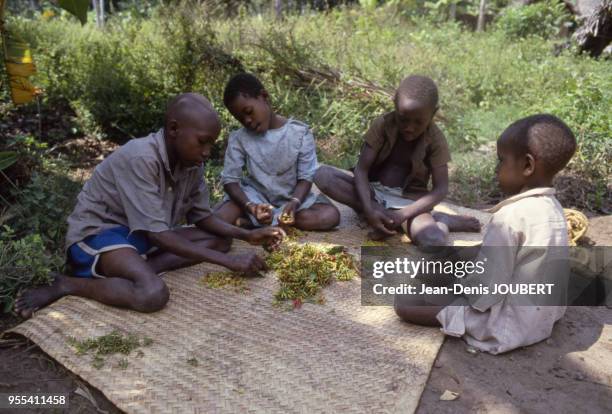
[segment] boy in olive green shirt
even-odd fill
[[[444,214],[432,211],[433,207],[445,198],[448,191],[448,165],[450,155],[446,139],[433,120],[438,107],[438,92],[435,83],[428,77],[412,75],[402,81],[394,97],[395,110],[376,118],[365,135],[358,163],[354,170],[354,176],[329,166],[320,167],[315,177],[315,182],[319,189],[331,198],[349,206],[359,213],[364,215],[373,230],[369,235],[371,239],[381,239],[396,233],[402,227],[416,244],[422,246],[437,246],[446,245],[449,231],[480,231],[480,223],[473,217]],[[433,183],[432,190],[427,189],[431,177]]]

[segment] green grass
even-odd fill
[[[556,39],[550,36],[559,13],[546,16],[546,27],[533,31],[531,22],[542,14],[541,6],[509,10],[483,33],[470,32],[457,24],[384,6],[371,9],[337,8],[325,13],[290,14],[280,23],[270,15],[241,13],[231,21],[205,5],[194,7],[159,8],[148,14],[112,17],[103,32],[91,24],[82,26],[67,16],[46,20],[8,16],[7,27],[30,42],[38,69],[34,82],[45,90],[42,103],[45,112],[68,105],[75,114],[70,127],[70,136],[87,135],[122,142],[133,136],[143,136],[161,125],[166,101],[178,92],[193,91],[207,95],[220,114],[224,126],[206,174],[213,205],[223,194],[218,179],[226,137],[238,124],[222,105],[222,91],[230,75],[242,70],[255,72],[267,87],[277,112],[308,122],[316,137],[320,161],[347,169],[355,164],[364,134],[373,118],[392,108],[391,94],[403,76],[413,73],[429,75],[438,83],[441,100],[438,124],[445,133],[452,151],[450,198],[468,205],[496,202],[500,196],[494,181],[495,140],[514,119],[545,111],[559,116],[575,131],[579,145],[578,152],[560,178],[562,205],[598,212],[612,210],[611,170],[612,160],[612,80],[610,62],[576,54],[572,47],[555,54]],[[30,275],[0,286],[0,301],[8,309],[17,290],[35,281],[47,283],[43,275],[49,269],[60,270],[66,219],[80,185],[67,178],[67,167],[46,152],[62,135],[56,133],[53,143],[39,143],[27,136],[0,138],[0,151],[18,148],[27,170],[35,173],[29,183],[20,182],[10,201],[0,206],[0,221],[12,229],[0,244],[0,272],[17,245],[37,259]],[[5,112],[7,95],[2,92],[0,110]]]
[[[82,27],[73,21],[12,19],[8,25],[32,42],[40,71],[36,81],[46,89],[46,101],[67,100],[74,109],[83,131],[119,140],[126,139],[126,133],[139,136],[159,126],[167,97],[182,91],[196,91],[209,96],[220,113],[225,125],[218,148],[219,157],[228,131],[238,126],[220,102],[226,79],[241,69],[255,72],[265,84],[279,113],[309,122],[317,139],[321,161],[347,168],[355,163],[363,134],[374,117],[392,108],[390,95],[403,76],[414,72],[429,75],[438,83],[441,98],[440,125],[445,133],[455,158],[470,157],[473,151],[497,138],[506,126],[517,118],[542,111],[559,115],[576,133],[581,147],[568,172],[593,182],[599,193],[606,193],[610,175],[612,119],[607,115],[612,104],[612,80],[609,62],[576,55],[570,48],[556,57],[550,31],[529,34],[529,23],[541,10],[509,11],[485,33],[471,32],[454,23],[440,23],[426,17],[406,17],[390,6],[371,9],[341,8],[325,13],[287,16],[283,22],[275,22],[271,16],[241,14],[231,21],[203,7],[194,9],[160,9],[146,19],[113,19],[105,32],[98,31],[93,24]],[[468,173],[475,180],[490,170],[473,166],[453,180],[464,182]],[[602,197],[578,201],[577,205],[592,209],[602,208]],[[454,191],[451,197],[467,203],[466,190]],[[453,165],[453,171],[460,171],[466,163]]]

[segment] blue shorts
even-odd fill
[[[134,232],[130,234],[129,228],[124,226],[120,226],[103,231],[96,235],[88,236],[83,240],[72,245],[68,250],[68,261],[73,270],[73,276],[88,278],[96,277],[101,278],[106,277],[96,272],[96,266],[101,254],[110,251],[126,247],[135,249],[142,257],[146,259],[146,255],[154,251],[155,247],[149,241],[144,232]]]

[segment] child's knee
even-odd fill
[[[329,184],[332,179],[334,172],[332,168],[325,165],[321,165],[317,170],[314,177],[314,182],[317,187],[320,191],[325,192],[329,188]]]
[[[428,226],[420,231],[418,233],[415,237],[418,246],[422,249],[429,249],[438,247],[446,245],[448,240],[447,234],[441,230],[438,226],[432,225],[433,226]]]
[[[331,205],[330,205],[327,212],[326,211],[324,222],[324,228],[325,230],[334,228],[338,226],[340,222],[341,216],[339,211],[335,206]]]
[[[394,298],[394,308],[395,312],[399,318],[406,322],[411,322],[411,317],[410,317],[412,309],[415,307],[410,298],[404,295],[396,295]]]
[[[396,296],[394,307],[395,312],[402,321],[423,326],[439,326],[439,322],[437,319],[437,314],[442,310],[442,306],[430,306],[422,305],[420,306],[408,303],[400,300],[398,301]]]
[[[233,241],[234,240],[230,237],[220,237],[216,239],[214,248],[219,251],[225,253],[229,252],[231,248]]]
[[[407,306],[403,304],[398,304],[397,301],[394,305],[394,310],[396,314],[399,318],[405,322],[410,322],[410,306]]]
[[[135,290],[135,300],[133,308],[138,311],[146,313],[156,312],[164,308],[169,299],[169,290],[164,282],[160,279],[156,282],[152,282],[141,288]]]
[[[231,200],[227,200],[216,207],[214,214],[220,219],[231,224],[234,224],[234,221],[243,214],[241,208],[235,202]]]

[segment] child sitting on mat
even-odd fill
[[[563,209],[555,197],[555,190],[552,186],[554,176],[568,164],[576,149],[576,139],[567,125],[554,116],[545,114],[527,117],[513,123],[503,132],[497,143],[498,162],[497,177],[501,191],[511,197],[502,201],[491,210],[494,214],[486,229],[479,258],[488,259],[484,274],[477,278],[492,287],[502,284],[530,284],[547,272],[561,280],[560,272],[551,272],[551,266],[555,263],[564,263],[568,256],[568,234]],[[566,306],[544,306],[511,304],[507,295],[466,295],[467,304],[463,306],[414,306],[409,295],[397,295],[395,299],[395,312],[405,321],[423,325],[442,326],[442,331],[448,335],[464,338],[467,343],[482,350],[495,354],[536,343],[550,336],[554,323],[563,316]],[[483,256],[486,248],[489,253]]]
[[[171,101],[166,112],[164,128],[146,137],[129,141],[98,165],[78,196],[77,203],[68,220],[66,243],[69,264],[75,277],[56,275],[51,285],[28,290],[16,300],[15,311],[23,317],[29,317],[33,312],[66,295],[74,295],[92,299],[105,304],[146,312],[156,311],[164,307],[169,297],[168,288],[158,274],[204,261],[218,264],[237,272],[255,273],[265,269],[265,261],[254,253],[228,256],[232,238],[238,238],[255,244],[274,243],[282,239],[283,231],[278,228],[267,228],[250,231],[232,226],[214,216],[210,210],[208,189],[203,179],[204,165],[220,132],[219,117],[208,100],[197,94],[183,94]],[[184,218],[195,227],[179,227]]]
[[[315,182],[318,188],[329,197],[348,206],[365,217],[372,230],[368,237],[375,240],[390,236],[403,227],[415,244],[422,246],[446,245],[449,231],[480,231],[480,223],[473,217],[446,214],[431,211],[448,193],[448,165],[450,154],[444,134],[436,125],[433,118],[438,109],[438,92],[436,84],[429,77],[414,75],[403,79],[394,96],[395,110],[375,118],[365,136],[359,159],[352,177],[348,172],[329,166],[323,166],[317,171]],[[433,183],[432,190],[427,190],[430,178]]]
[[[259,80],[251,74],[243,73],[231,78],[224,90],[224,104],[232,114],[244,127],[231,133],[228,141],[221,180],[226,192],[223,204],[215,211],[217,215],[230,223],[245,224],[255,226],[278,224],[295,227],[304,230],[328,230],[338,225],[340,216],[337,208],[323,195],[318,196],[311,191],[312,184],[317,165],[314,137],[307,125],[296,120],[278,115],[272,108],[269,95]],[[243,171],[245,167],[248,175],[244,178]]]

